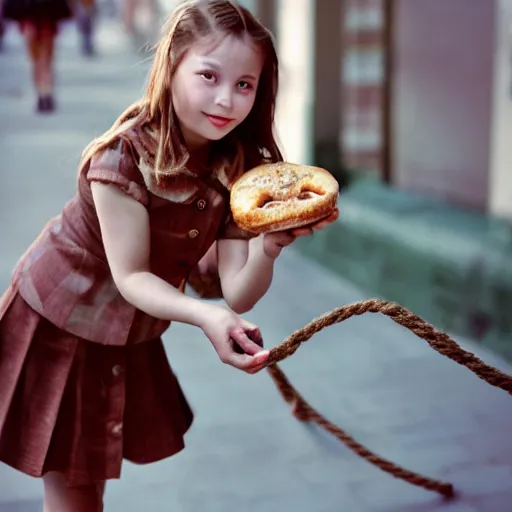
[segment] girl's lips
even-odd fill
[[[219,127],[224,127],[234,120],[233,119],[205,114],[208,119],[214,126]]]

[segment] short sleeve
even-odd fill
[[[118,187],[131,197],[145,206],[148,204],[148,192],[142,175],[139,169],[130,146],[128,142],[121,139],[119,139],[110,146],[92,157],[86,177],[89,182],[95,181],[107,184],[112,184]]]

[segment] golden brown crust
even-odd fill
[[[286,230],[311,224],[330,215],[336,207],[339,191],[338,183],[329,172],[321,168],[284,162],[261,165],[243,174],[232,186],[230,203],[233,219],[240,228],[256,233]]]

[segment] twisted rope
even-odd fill
[[[468,368],[480,378],[493,386],[500,388],[512,396],[512,377],[485,363],[473,354],[463,349],[445,333],[440,332],[419,317],[399,305],[382,300],[373,299],[337,308],[315,319],[301,329],[294,332],[279,345],[271,349],[267,364],[267,370],[274,381],[285,401],[291,405],[294,416],[301,421],[315,423],[337,438],[357,454],[388,473],[409,483],[438,493],[449,499],[454,496],[453,485],[415,473],[377,455],[358,442],[311,407],[290,383],[276,363],[295,353],[302,343],[310,339],[313,335],[326,327],[343,321],[353,316],[369,313],[382,313],[423,339],[435,350],[441,354]]]

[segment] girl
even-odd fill
[[[18,22],[26,43],[27,50],[31,63],[33,84],[36,90],[38,100],[36,110],[40,113],[48,113],[53,111],[55,107],[53,91],[53,81],[54,46],[59,22],[71,18],[73,13],[67,0],[4,0],[3,13],[4,18],[14,20]]]
[[[314,228],[252,237],[236,228],[229,215],[229,187],[240,174],[258,163],[282,159],[272,133],[277,84],[278,62],[270,34],[248,11],[227,0],[197,0],[179,6],[163,29],[145,96],[122,114],[112,128],[85,148],[80,165],[77,193],[58,217],[51,220],[20,261],[0,307],[0,460],[32,476],[44,476],[44,511],[101,511],[105,480],[119,477],[123,458],[143,464],[169,457],[184,447],[183,438],[192,421],[192,413],[168,361],[160,338],[172,320],[201,328],[223,362],[251,374],[263,368],[269,352],[263,349],[259,329],[238,315],[249,310],[265,294],[271,282],[274,262],[283,247]],[[228,307],[185,295],[182,290],[191,270],[197,267],[218,271],[222,294]],[[335,218],[338,213],[314,226],[320,230]]]

